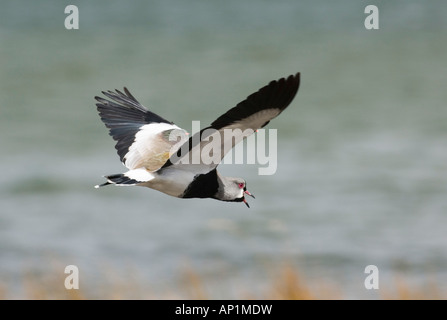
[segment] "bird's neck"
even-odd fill
[[[201,174],[196,176],[192,182],[185,191],[182,197],[185,198],[216,198],[215,194],[217,194],[220,187],[220,181],[218,177],[217,178],[217,173],[215,169],[206,174]]]
[[[217,192],[214,197],[217,199],[225,201],[229,201],[233,200],[234,197],[229,194],[228,193],[228,187],[227,187],[231,182],[225,177],[221,175],[216,170],[216,176],[218,184],[218,187]]]

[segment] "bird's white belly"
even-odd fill
[[[145,186],[175,197],[181,197],[185,190],[193,180],[196,173],[190,171],[167,168],[168,169],[163,170],[161,174],[155,175],[155,178],[147,182],[140,184],[141,186]]]

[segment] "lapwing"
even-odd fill
[[[127,167],[128,172],[104,176],[108,180],[95,188],[111,184],[119,186],[141,186],[148,187],[178,198],[209,198],[232,202],[243,202],[249,207],[245,195],[255,198],[247,189],[247,183],[243,178],[223,177],[217,170],[218,165],[228,151],[250,134],[265,126],[287,108],[297,93],[300,83],[300,73],[271,82],[254,93],[215,120],[211,125],[190,136],[187,132],[173,123],[150,111],[136,100],[128,89],[102,92],[109,100],[96,96],[97,108],[102,121],[109,130],[109,133],[116,142],[115,147],[122,163]],[[202,156],[193,157],[207,149],[206,155],[211,155],[213,162]]]

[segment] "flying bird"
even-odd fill
[[[108,180],[95,188],[112,184],[119,186],[141,186],[148,187],[178,198],[211,198],[223,201],[243,202],[249,207],[245,195],[255,198],[247,189],[247,183],[243,178],[223,177],[217,170],[218,165],[228,151],[250,134],[265,126],[289,105],[297,93],[300,83],[300,73],[271,82],[254,93],[215,120],[211,125],[189,137],[187,132],[173,123],[150,111],[136,100],[128,89],[102,92],[109,100],[96,96],[97,108],[102,121],[109,130],[109,133],[116,142],[115,147],[122,163],[128,168],[128,172],[104,176]],[[213,151],[214,161],[205,161],[203,157],[193,158],[205,149]],[[233,134],[225,137],[229,128]]]

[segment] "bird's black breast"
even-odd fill
[[[216,169],[215,169],[206,174],[201,174],[197,175],[185,191],[182,196],[182,198],[213,198],[217,192],[219,187]]]

